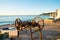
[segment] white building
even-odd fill
[[[58,8],[56,11],[57,15],[56,19],[60,18],[60,10]]]
[[[44,13],[40,15],[47,15],[51,17],[49,18],[53,18],[56,19],[60,18],[60,9],[58,9],[54,12]]]

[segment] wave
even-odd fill
[[[12,24],[14,24],[14,21],[3,21],[5,22],[0,22],[0,25]]]

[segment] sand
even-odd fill
[[[55,22],[57,23],[45,23],[45,25],[42,31],[43,35],[43,38],[42,36],[43,40],[53,40],[60,39],[60,22]],[[24,29],[21,33],[20,31],[20,36],[22,37],[18,38],[17,37],[12,39],[17,40],[17,39],[20,40],[18,39],[25,40],[31,40],[30,37],[30,33],[27,29],[27,34],[25,30]],[[33,35],[34,40],[39,40],[39,31],[35,31],[37,32],[33,32],[33,33],[34,37]],[[6,24],[8,25],[4,25],[0,26],[0,28],[11,27],[15,27],[15,26],[11,24]]]

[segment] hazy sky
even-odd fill
[[[55,10],[60,8],[60,0],[0,0],[0,15],[36,15],[46,12],[56,11]]]

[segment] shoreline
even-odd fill
[[[45,25],[43,29],[44,30],[51,30],[60,31],[60,22],[58,23],[53,23],[55,24],[51,23],[45,23]],[[7,24],[5,25],[0,25],[0,28],[11,27],[15,27],[15,25],[13,24]]]

